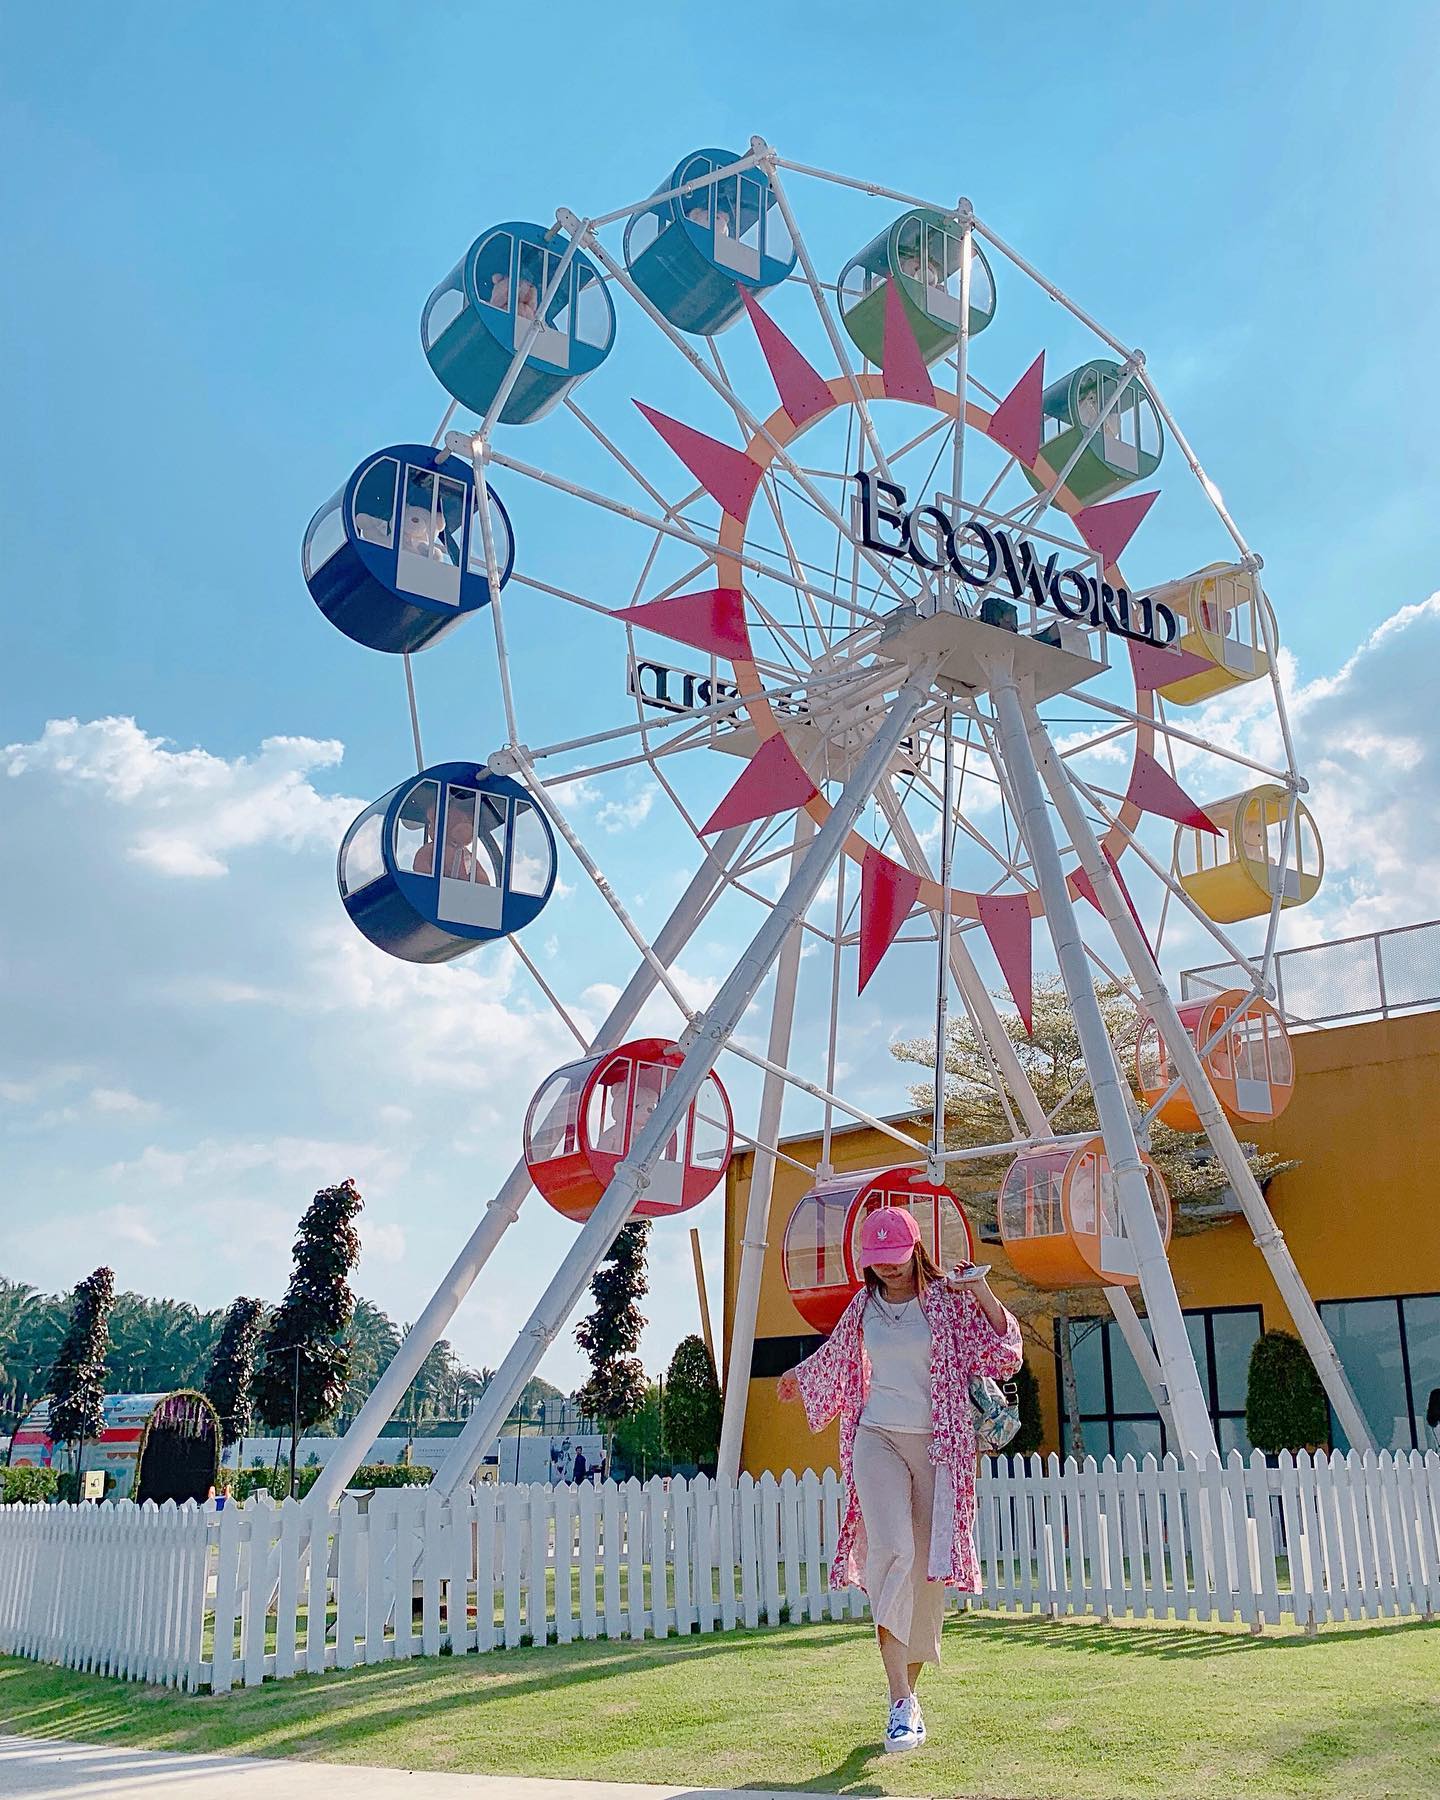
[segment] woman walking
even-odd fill
[[[974,1537],[976,1443],[969,1390],[972,1376],[1007,1379],[1023,1361],[1019,1325],[989,1289],[985,1267],[968,1266],[946,1277],[926,1250],[912,1215],[897,1207],[870,1213],[861,1227],[859,1261],[866,1281],[823,1346],[779,1380],[779,1398],[803,1401],[811,1431],[821,1430],[838,1412],[845,1505],[829,1581],[835,1589],[860,1583],[868,1594],[891,1702],[885,1737],[886,1751],[909,1751],[925,1741],[926,1730],[914,1689],[924,1663],[938,1663],[946,1584],[972,1594],[981,1589]]]

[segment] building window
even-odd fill
[[[1158,1456],[1172,1448],[1143,1378],[1116,1324],[1108,1319],[1072,1319],[1068,1321],[1086,1455],[1132,1455],[1138,1460],[1148,1453]],[[1186,1311],[1185,1322],[1221,1454],[1237,1449],[1248,1456],[1251,1446],[1245,1431],[1245,1399],[1250,1351],[1263,1326],[1260,1307],[1227,1307]],[[1069,1424],[1063,1391],[1059,1394],[1062,1455],[1070,1450]],[[1056,1320],[1057,1372],[1060,1323]],[[1140,1321],[1149,1337],[1149,1321]]]
[[[1427,1424],[1427,1416],[1440,1412],[1440,1401],[1432,1408],[1431,1397],[1440,1393],[1440,1294],[1322,1302],[1319,1309],[1379,1447],[1390,1451],[1440,1449],[1440,1429]],[[1331,1433],[1336,1449],[1350,1449],[1348,1438],[1332,1412]]]

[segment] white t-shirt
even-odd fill
[[[871,1296],[866,1301],[862,1324],[865,1348],[871,1364],[870,1385],[859,1423],[881,1429],[929,1434],[932,1428],[930,1374],[931,1352],[931,1329],[917,1298],[895,1305]]]

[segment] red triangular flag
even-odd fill
[[[1212,669],[1215,665],[1210,660],[1187,651],[1170,648],[1161,648],[1132,639],[1129,646],[1133,672],[1137,690],[1153,690]]]
[[[1027,1033],[1033,1033],[1032,922],[1029,899],[1023,895],[979,895],[977,899],[980,922],[990,943]]]
[[[1156,760],[1138,747],[1125,800],[1144,811],[1172,819],[1178,823],[1221,835],[1217,826]]]
[[[742,521],[747,514],[763,470],[742,452],[637,401],[637,407],[694,476],[731,516]]]
[[[1120,871],[1117,861],[1106,846],[1101,843],[1101,852],[1110,868],[1118,889],[1153,960],[1158,961],[1128,887]],[[1069,878],[1072,887],[1078,895],[1088,900],[1103,917],[1104,909],[1088,874],[1083,867],[1077,867],[1071,874]]]
[[[1099,556],[1106,569],[1115,564],[1158,496],[1158,490],[1085,507],[1073,515],[1073,522],[1086,545]]]
[[[857,993],[862,992],[912,910],[921,886],[920,876],[896,863],[871,846],[866,849],[862,863],[862,874],[859,943],[859,979]]]
[[[729,660],[754,660],[746,623],[742,595],[739,589],[721,587],[638,604],[615,612],[610,616]]]
[[[882,356],[882,387],[887,398],[912,401],[931,406],[935,405],[935,392],[896,281],[891,277],[886,284]]]
[[[832,409],[836,403],[827,383],[760,305],[747,288],[736,283],[775,383],[782,407],[795,426]]]
[[[702,835],[767,818],[803,805],[820,792],[791,749],[782,731],[763,742],[701,830]]]
[[[986,434],[1027,466],[1033,467],[1040,453],[1043,420],[1042,403],[1044,380],[1044,354],[1043,350],[993,412]]]

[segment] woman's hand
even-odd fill
[[[958,1267],[946,1275],[945,1284],[951,1293],[977,1292],[981,1289],[988,1290],[988,1280],[989,1266],[970,1263]]]
[[[800,1398],[800,1388],[797,1376],[793,1370],[787,1372],[779,1378],[777,1385],[777,1397],[783,1403],[793,1402]]]
[[[989,1286],[988,1279],[989,1265],[966,1264],[946,1276],[946,1288],[953,1294],[961,1295],[968,1293],[972,1295],[981,1312],[996,1333],[1002,1335],[1006,1328],[1006,1317],[1004,1308]]]

